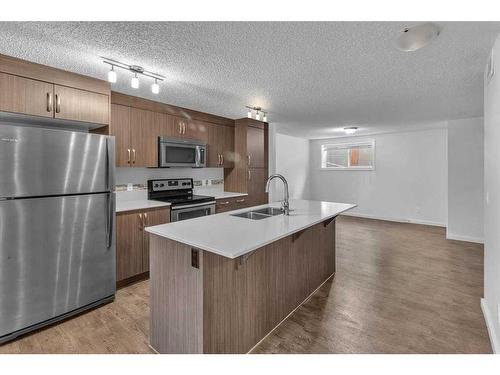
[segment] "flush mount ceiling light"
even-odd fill
[[[346,134],[350,135],[355,134],[358,128],[359,127],[355,127],[353,126],[351,127],[344,127],[343,129]]]
[[[427,45],[431,42],[440,34],[440,30],[436,24],[429,22],[424,23],[411,27],[407,27],[402,30],[396,40],[396,46],[399,50],[407,52],[412,52],[417,50]]]
[[[155,73],[146,70],[142,67],[138,65],[131,65],[120,62],[119,61],[103,57],[102,58],[104,63],[110,65],[111,69],[108,73],[108,81],[111,83],[117,83],[117,75],[114,69],[115,67],[132,72],[134,75],[131,81],[131,87],[135,89],[139,88],[140,84],[138,74],[144,76],[154,79],[154,82],[151,87],[152,94],[159,94],[159,86],[158,81],[163,81],[165,77]]]
[[[267,122],[268,118],[267,117],[267,112],[263,111],[261,107],[257,106],[246,106],[247,110],[247,117],[249,118],[253,118],[253,112],[255,112],[255,119],[259,121],[262,121]]]

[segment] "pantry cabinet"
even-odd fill
[[[244,193],[248,193],[247,202],[249,206],[258,205],[268,203],[268,195],[265,191],[265,187],[268,175],[268,132],[267,123],[247,118],[235,120],[235,148],[234,152],[235,168],[230,170],[226,170],[224,175],[225,179],[224,183],[226,191],[231,191]]]

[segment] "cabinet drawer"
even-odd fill
[[[240,197],[234,197],[222,199],[217,199],[216,202],[216,213],[218,213],[230,211],[235,210],[246,207],[247,205],[247,198],[246,196],[242,196]]]

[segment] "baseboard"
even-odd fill
[[[345,212],[340,215],[357,217],[364,218],[387,221],[403,223],[408,223],[426,225],[442,227],[446,227],[446,224],[444,223],[430,221],[415,219],[407,219],[387,217],[380,216],[360,213],[354,212]]]
[[[447,232],[446,237],[447,239],[454,240],[470,242],[482,244],[484,244],[484,240],[485,239],[476,237],[468,236],[458,235],[450,233]]]
[[[482,298],[480,303],[483,314],[485,320],[490,341],[492,348],[493,353],[498,354],[500,353],[500,343],[499,343],[496,335],[494,321],[489,313],[489,311],[484,298]]]

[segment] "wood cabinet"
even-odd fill
[[[167,126],[166,118],[164,119],[154,112],[113,104],[111,107],[112,120],[109,129],[109,134],[115,136],[116,167],[157,167],[158,163],[157,154],[157,145],[160,128]]]
[[[235,210],[249,206],[248,200],[247,196],[242,196],[238,197],[225,198],[217,199],[216,202],[216,213],[220,213]]]
[[[7,56],[0,55],[0,111],[65,120],[73,122],[91,123],[104,126],[109,124],[110,118],[110,87],[108,82],[96,79]]]
[[[143,229],[146,227],[170,222],[170,208],[161,208],[117,213],[116,238],[116,279],[119,286],[127,284],[131,280],[145,274],[149,271],[149,234]]]
[[[112,104],[111,107],[111,122],[109,128],[109,134],[115,136],[115,162],[117,167],[125,167],[130,166],[131,161],[130,136],[130,107]]]
[[[158,167],[158,153],[157,149],[158,145],[159,123],[155,119],[155,113],[150,111],[134,108],[130,108],[130,137],[131,159],[131,165],[137,167]]]
[[[267,123],[247,118],[243,118],[235,121],[235,148],[234,152],[235,168],[231,169],[225,170],[225,190],[237,192],[248,193],[248,205],[251,206],[268,203],[268,195],[265,191],[265,186],[268,174],[268,134]]]
[[[116,232],[116,278],[117,282],[124,280],[142,273],[143,265],[142,255],[143,245],[143,235],[142,212],[117,213]]]
[[[0,73],[0,111],[29,114],[30,115],[49,117],[53,117],[53,85],[48,83],[16,76],[4,73]]]
[[[216,167],[233,168],[235,155],[234,152],[234,127],[232,127],[221,125],[211,124],[208,128],[208,153],[207,166],[212,167]]]
[[[101,124],[105,125],[109,123],[109,96],[101,94],[64,86],[54,85],[54,118]]]
[[[252,126],[248,126],[246,134],[247,136],[246,143],[247,141],[247,161],[248,167],[253,168],[265,168],[267,164],[265,157],[265,136],[263,128],[259,128]]]
[[[268,173],[267,169],[261,168],[247,168],[247,185],[249,206],[259,205],[268,203],[268,195],[265,191],[266,181],[267,181]]]
[[[120,93],[121,103],[132,104],[143,103],[143,108],[115,103],[111,104],[111,124],[104,131],[96,130],[102,134],[115,135],[116,161],[116,167],[158,167],[158,137],[171,137],[195,139],[208,143],[207,163],[207,167],[216,167],[233,168],[235,164],[234,142],[235,138],[235,127],[225,124],[220,124],[200,119],[187,119],[183,117],[162,112],[158,112],[160,103],[153,106],[148,101],[138,98],[130,103],[125,101]],[[132,97],[127,97],[130,102]],[[171,106],[165,105],[170,110]]]

